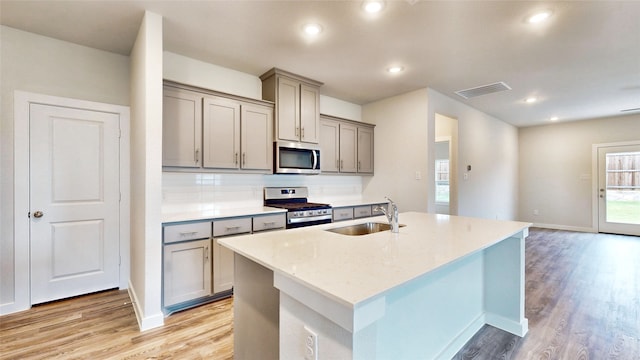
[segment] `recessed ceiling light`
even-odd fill
[[[404,70],[404,67],[400,66],[393,66],[391,67],[390,67],[386,70],[390,73],[398,73]]]
[[[559,120],[559,117],[557,116],[552,116],[550,119],[550,121],[555,121]]]
[[[552,12],[548,10],[546,10],[534,14],[530,16],[527,18],[527,22],[533,24],[540,23],[545,21],[551,16]]]
[[[383,9],[384,5],[385,4],[381,1],[366,1],[363,5],[364,10],[369,13],[375,13],[379,12]]]
[[[529,97],[524,100],[525,102],[531,104],[531,103],[535,103],[538,99],[535,97]]]
[[[316,35],[322,32],[322,28],[319,24],[311,23],[310,24],[306,24],[303,29],[304,29],[304,32],[309,35]]]

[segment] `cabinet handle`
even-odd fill
[[[246,165],[246,153],[243,153],[242,156],[242,164],[243,166]]]
[[[273,222],[263,222],[263,226],[266,227],[270,227],[275,225],[275,221],[271,221]]]
[[[179,232],[180,236],[184,237],[189,236],[194,236],[199,232],[195,231],[191,231],[193,232]]]
[[[339,161],[340,160],[336,159],[336,166],[339,170],[340,166]]]
[[[340,169],[343,169],[344,168],[344,164],[343,160],[340,160]]]
[[[208,246],[205,246],[204,251],[204,257],[205,261],[208,261],[209,259],[209,250]]]
[[[199,149],[196,149],[194,155],[195,164],[197,165],[199,162]]]
[[[239,226],[235,226],[231,227],[226,227],[226,231],[238,230],[241,227]]]
[[[358,170],[362,169],[361,168],[361,161],[358,161]]]
[[[304,127],[302,127],[301,130],[301,138],[303,139],[305,138],[304,131]]]
[[[235,154],[234,163],[237,164],[238,164],[238,153],[236,152]]]
[[[296,127],[295,134],[296,137],[299,137],[300,129],[299,127]]]

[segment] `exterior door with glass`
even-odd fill
[[[629,145],[598,146],[597,150],[598,182],[598,232],[634,235],[640,235],[640,143]]]

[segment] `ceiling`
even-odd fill
[[[549,123],[551,117],[557,116],[559,122],[640,113],[640,1],[553,1],[541,2],[519,1],[386,1],[383,11],[375,15],[365,14],[360,1],[77,1],[20,1],[0,0],[0,20],[3,25],[128,56],[134,42],[145,9],[162,15],[164,20],[163,32],[165,50],[258,76],[275,66],[322,82],[321,94],[358,104],[363,104],[422,88],[428,87],[518,127]],[[504,81],[513,89],[464,100],[455,91],[493,83]],[[528,24],[525,19],[539,9],[548,9],[553,13],[548,21],[540,24]],[[302,34],[302,28],[308,21],[322,24],[323,32],[313,39]],[[392,65],[402,65],[405,71],[391,75],[385,70]],[[528,96],[536,96],[539,100],[531,105],[523,102]]]

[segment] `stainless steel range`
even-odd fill
[[[308,202],[308,189],[305,187],[290,187],[284,188],[268,187],[264,189],[264,205],[267,206],[288,209],[286,229],[329,223],[332,223],[332,209],[329,204],[313,203]]]

